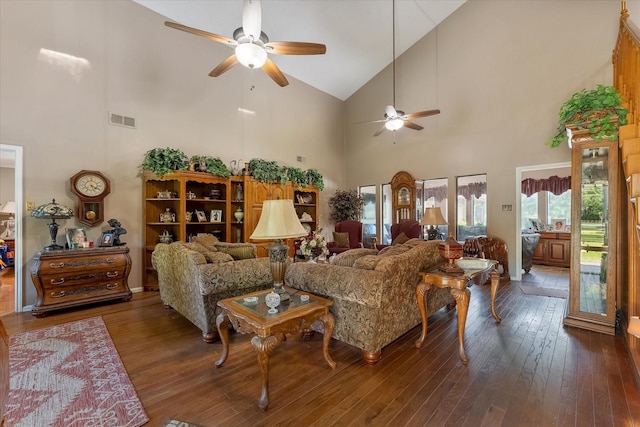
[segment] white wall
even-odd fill
[[[384,105],[392,103],[392,74],[389,66],[346,101],[346,164],[358,164],[367,166],[347,169],[347,186],[387,183],[398,170],[406,170],[418,179],[449,177],[449,223],[455,221],[455,176],[487,172],[488,206],[488,234],[504,239],[510,248],[516,248],[516,205],[519,201],[515,172],[517,166],[570,162],[570,152],[566,145],[556,149],[547,148],[544,143],[557,127],[557,115],[560,105],[576,91],[612,82],[611,54],[617,35],[621,4],[614,1],[478,1],[470,0],[396,61],[396,107],[408,112],[439,108],[442,114],[417,120],[425,129],[419,132],[407,129],[397,132],[395,145],[390,132],[374,138],[378,124],[355,124],[361,121],[382,118]],[[513,205],[513,211],[502,212],[501,205]],[[509,263],[515,266],[515,255],[512,250]]]
[[[138,166],[147,150],[158,147],[180,148],[188,155],[200,154],[218,156],[227,164],[232,160],[260,157],[285,165],[318,169],[325,177],[326,188],[321,198],[324,204],[333,190],[344,184],[343,141],[343,102],[292,78],[288,87],[280,88],[261,72],[237,66],[219,78],[208,77],[209,71],[230,53],[226,46],[164,27],[163,17],[132,1],[0,1],[0,142],[24,146],[24,200],[42,204],[52,199],[75,208],[78,199],[69,191],[69,178],[82,169],[100,170],[111,179],[111,193],[105,200],[105,217],[119,219],[128,232],[123,238],[131,249],[133,268],[129,281],[132,288],[141,287],[142,239],[142,189]],[[31,257],[49,243],[46,221],[31,218],[27,213],[23,219],[25,265],[19,267],[28,272]],[[89,67],[75,68],[42,60],[41,47],[86,59]],[[137,129],[133,130],[107,124],[108,111],[136,117]],[[25,304],[31,304],[36,296],[32,283],[27,279]],[[95,240],[108,227],[106,223],[88,230],[89,237]],[[256,112],[255,116],[243,117],[237,107],[247,108]],[[325,206],[320,217],[321,225],[328,225],[328,210]],[[61,228],[81,225],[74,219],[61,222]],[[306,164],[296,164],[296,155],[305,156]],[[64,233],[59,233],[59,241],[63,243]]]

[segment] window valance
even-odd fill
[[[471,196],[475,196],[476,199],[478,199],[484,194],[486,194],[486,182],[473,182],[475,183],[470,183],[466,185],[458,186],[457,191],[457,196],[462,196],[466,199],[470,199]]]
[[[540,191],[548,191],[556,195],[560,195],[571,188],[571,177],[559,177],[554,175],[546,179],[538,179],[528,178],[522,181],[521,185],[522,187],[521,192],[529,197]]]
[[[424,191],[424,196],[425,200],[426,200],[432,197],[438,202],[445,200],[448,196],[448,186],[437,186],[439,187],[425,188]]]

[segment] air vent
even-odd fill
[[[134,129],[136,128],[135,122],[135,118],[122,115],[113,113],[109,113],[109,124],[116,125],[126,127]]]

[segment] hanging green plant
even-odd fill
[[[191,156],[191,162],[197,164],[198,164],[197,171],[210,173],[214,175],[223,177],[227,177],[231,176],[231,173],[226,166],[219,157],[205,156]]]
[[[323,174],[319,173],[316,169],[310,169],[306,171],[308,185],[310,185],[314,186],[320,190],[321,192],[324,188]]]
[[[155,148],[146,152],[144,158],[143,162],[140,166],[143,171],[150,171],[160,177],[175,170],[184,170],[188,169],[189,163],[189,158],[185,153],[178,149],[168,148]]]
[[[342,190],[338,189],[328,201],[328,205],[330,210],[330,216],[335,222],[339,222],[347,220],[360,220],[364,204],[364,200],[362,196],[357,193],[356,190]]]
[[[249,173],[254,176],[256,180],[267,183],[277,183],[281,178],[281,169],[275,161],[269,161],[257,158],[250,160],[249,165]]]
[[[627,109],[621,106],[623,99],[613,86],[598,85],[597,89],[588,91],[584,89],[574,95],[561,106],[558,116],[559,124],[555,135],[546,140],[546,144],[554,149],[569,139],[565,128],[571,124],[576,125],[579,130],[588,130],[595,141],[600,141],[604,138],[613,139],[617,138],[619,126],[627,125]],[[610,123],[614,117],[618,117],[618,123]]]

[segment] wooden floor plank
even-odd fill
[[[221,355],[221,343],[205,344],[197,328],[175,311],[165,309],[156,293],[137,293],[130,302],[112,303],[59,312],[37,319],[28,313],[10,314],[1,318],[9,335],[94,316],[102,316],[136,390],[150,419],[149,427],[159,426],[170,417],[206,426],[399,426],[591,426],[595,427],[640,426],[640,392],[634,378],[623,336],[610,336],[562,326],[565,300],[521,293],[517,281],[500,287],[495,304],[504,321],[497,325],[488,311],[489,286],[474,286],[465,331],[465,348],[470,361],[467,367],[462,364],[457,353],[457,311],[441,310],[430,317],[427,342],[420,350],[414,347],[420,332],[419,325],[383,349],[381,362],[369,367],[363,362],[359,348],[331,340],[330,352],[337,365],[335,369],[328,368],[322,354],[322,334],[317,334],[307,342],[298,337],[290,337],[274,350],[270,358],[270,408],[265,412],[256,407],[263,378],[249,336],[231,333],[230,338],[230,355],[222,368],[215,368],[214,363]]]

